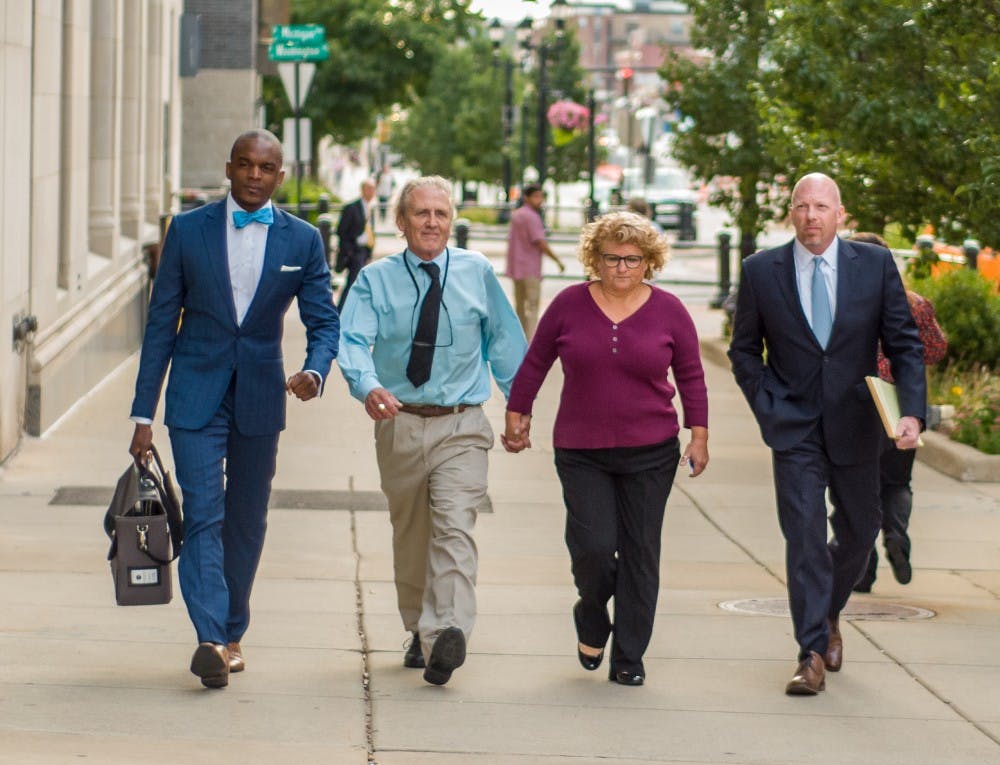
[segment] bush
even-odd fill
[[[995,284],[974,270],[960,269],[947,272],[938,277],[911,280],[911,288],[932,301],[939,322],[947,337],[949,345],[946,360],[964,369],[983,367],[995,371],[1000,365],[1000,297]]]
[[[954,440],[968,445],[988,454],[1000,454],[1000,377],[983,369],[963,391],[960,404],[956,407],[954,419],[954,428],[950,436]]]

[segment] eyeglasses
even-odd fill
[[[602,254],[601,257],[605,265],[611,268],[616,268],[623,261],[628,269],[634,269],[645,263],[645,258],[640,255],[619,256],[611,254]]]

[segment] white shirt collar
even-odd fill
[[[226,210],[226,218],[229,226],[234,226],[233,219],[233,212],[238,211],[236,210],[247,212],[234,198],[231,192],[227,193]],[[270,198],[262,207],[261,209],[273,206]]]
[[[793,243],[793,252],[796,263],[797,270],[802,271],[812,267],[812,263],[815,255],[809,250],[796,238]],[[831,271],[836,272],[839,237],[835,237],[829,246],[819,255],[824,261]]]

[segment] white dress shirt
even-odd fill
[[[244,209],[235,201],[231,193],[227,197],[226,208],[227,246],[228,266],[231,286],[238,325],[242,324],[257,288],[262,273],[269,226],[255,220],[238,230],[233,221],[233,212]],[[272,206],[269,200],[263,208]]]
[[[802,309],[808,322],[812,327],[812,277],[814,268],[813,261],[816,256],[796,239],[793,245],[796,273],[796,280]],[[832,318],[836,315],[837,267],[838,239],[836,237],[828,248],[821,254],[820,270],[827,288]]]

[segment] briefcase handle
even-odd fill
[[[183,521],[179,499],[169,482],[168,473],[154,444],[150,444],[150,451],[153,456],[155,471],[142,461],[137,464],[140,477],[144,478],[152,482],[157,491],[160,502],[167,516],[168,528],[170,533],[173,556],[169,561],[162,561],[147,552],[151,558],[164,565],[176,559],[180,553],[184,539]]]

